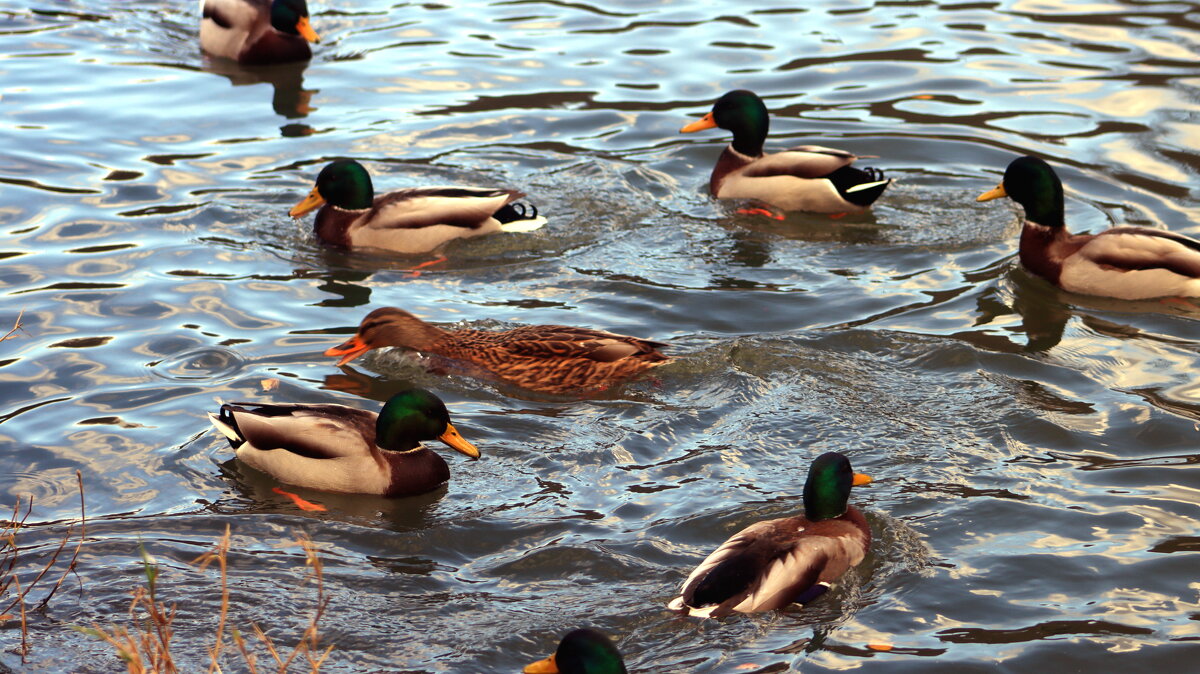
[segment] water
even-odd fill
[[[313,602],[298,548],[277,546],[305,531],[323,546],[330,605],[322,624],[330,671],[507,672],[545,655],[567,629],[590,624],[614,636],[635,672],[937,671],[1190,670],[1200,617],[1196,563],[1200,484],[1197,310],[1187,305],[1067,296],[1023,272],[1014,260],[1019,213],[1007,202],[973,203],[1019,152],[1049,156],[1067,187],[1068,222],[1079,231],[1125,222],[1199,235],[1198,8],[1194,3],[1098,2],[668,2],[310,3],[322,41],[310,65],[248,71],[198,54],[196,3],[98,1],[0,4],[0,283],[5,330],[22,310],[24,329],[0,346],[0,443],[5,501],[34,496],[20,577],[28,583],[79,515],[75,470],[83,471],[89,523],[77,570],[46,609],[28,615],[32,651],[21,663],[18,628],[6,623],[1,663],[15,670],[112,672],[124,668],[110,649],[66,625],[122,622],[140,573],[139,540],[161,563],[161,592],[180,606],[174,645],[185,670],[200,671],[216,617],[216,577],[187,565],[231,527],[231,623],[246,633],[253,619],[286,644],[302,630]],[[204,416],[219,400],[338,401],[370,409],[408,383],[436,390],[484,460],[448,456],[453,480],[428,496],[394,500],[300,492],[330,511],[305,513],[236,461]],[[878,481],[854,493],[876,533],[871,556],[836,592],[809,608],[705,623],[673,617],[662,608],[692,567],[729,534],[752,521],[795,513],[810,458],[836,448]],[[395,353],[376,352],[341,372],[320,352],[342,340],[372,307],[398,305],[433,321],[487,327],[554,322],[610,329],[668,342],[677,360],[643,381],[585,400],[552,398],[466,378],[431,375]],[[428,183],[498,184],[526,190],[551,223],[537,234],[494,236],[450,247],[447,262],[414,276],[407,269],[427,260],[328,251],[286,215],[327,161],[343,155],[366,162],[381,189]],[[728,136],[677,132],[729,88],[751,88],[765,97],[774,119],[769,147],[819,143],[868,154],[897,181],[870,215],[854,218],[794,215],[783,223],[738,214],[706,197],[707,174]]]

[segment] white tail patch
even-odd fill
[[[525,220],[519,220],[501,224],[500,227],[501,231],[513,233],[520,233],[536,231],[547,223],[547,219],[540,216],[534,218]]]
[[[890,184],[893,179],[885,179],[887,180],[876,181],[859,184],[845,190],[847,194],[873,188],[882,185]]]
[[[704,618],[710,618],[712,612],[718,608],[718,605],[711,605],[699,608],[690,607],[685,605],[682,597],[677,597],[667,604],[668,609],[676,612],[685,613],[693,617]]]
[[[219,432],[230,440],[237,441],[241,441],[243,440],[232,427],[229,426],[220,420],[217,414],[209,412],[208,415],[212,423]]]

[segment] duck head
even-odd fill
[[[343,159],[332,162],[324,167],[319,174],[315,185],[307,197],[288,211],[291,217],[300,217],[327,203],[344,210],[365,210],[372,207],[374,199],[373,185],[369,174],[365,168],[355,160]]]
[[[843,454],[836,452],[828,452],[817,457],[811,465],[805,485],[803,495],[805,515],[812,522],[840,517],[846,512],[848,500],[852,487],[868,484],[872,481],[869,476],[853,472],[850,462]]]
[[[733,147],[741,154],[752,157],[760,156],[769,128],[769,117],[767,109],[760,97],[748,90],[734,90],[723,95],[716,101],[711,112],[702,118],[683,127],[680,132],[688,133],[716,127],[731,131],[733,135]]]
[[[423,389],[414,388],[393,395],[380,411],[376,423],[376,444],[382,448],[395,451],[406,451],[415,447],[422,441],[439,440],[459,452],[473,458],[478,458],[480,454],[477,448],[460,435],[451,423],[446,405],[437,396]]]

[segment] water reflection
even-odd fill
[[[298,119],[306,117],[317,109],[311,105],[312,96],[319,90],[304,90],[304,73],[309,64],[305,61],[264,66],[243,66],[229,59],[212,58],[205,56],[202,67],[203,71],[226,77],[233,86],[246,86],[266,83],[271,85],[273,93],[271,103],[272,107],[277,114],[288,119]],[[287,133],[283,135],[307,135],[313,132],[309,126],[300,124],[293,124],[294,129],[308,129],[307,133]]]

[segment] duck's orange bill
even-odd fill
[[[995,188],[984,193],[977,197],[977,202],[984,202],[1008,196],[1003,184],[1003,182]]]
[[[328,510],[324,506],[307,501],[298,495],[284,490],[278,486],[271,489],[273,492],[290,498],[299,509],[307,511],[318,511],[323,512]]]
[[[308,41],[314,43],[319,43],[320,39],[318,35],[312,27],[308,17],[301,17],[296,26],[297,32]]]
[[[324,352],[324,356],[341,357],[336,365],[341,366],[356,358],[372,348],[358,335],[338,346],[330,348]]]
[[[300,217],[325,204],[325,200],[320,194],[317,187],[314,187],[306,198],[292,208],[289,212],[290,217]]]
[[[871,483],[874,480],[869,476],[864,474],[858,473],[854,473],[853,477],[852,486],[863,486]]]
[[[523,670],[524,674],[557,674],[559,671],[556,664],[554,654],[544,659],[526,666]]]
[[[479,458],[480,454],[479,450],[471,443],[461,436],[452,424],[448,423],[446,430],[438,439],[457,451],[466,455],[472,458]]]
[[[688,133],[717,127],[717,124],[713,117],[713,114],[710,112],[701,119],[688,124],[681,128],[680,133]]]

